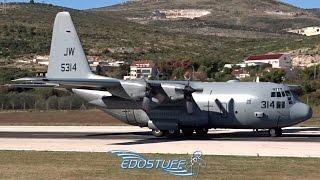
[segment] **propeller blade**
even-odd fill
[[[150,102],[151,102],[150,98],[146,97],[144,97],[142,103],[142,109],[146,111],[146,112],[150,111]]]
[[[189,114],[193,114],[194,110],[193,103],[192,101],[186,101],[186,106],[188,115]]]

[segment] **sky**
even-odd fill
[[[294,5],[299,7],[306,8],[320,8],[320,0],[283,0],[283,1]]]
[[[121,3],[127,1],[125,0],[33,0],[36,2],[42,2],[61,6],[66,7],[77,9],[87,9],[101,7],[108,6]],[[28,2],[31,0],[7,0],[7,2]],[[0,0],[0,1],[4,1],[2,0]]]
[[[68,7],[76,9],[87,9],[99,7],[108,6],[124,2],[127,0],[35,0],[35,2],[43,2],[61,6]],[[320,8],[320,0],[283,0],[283,1],[294,5],[299,7],[306,8]],[[29,0],[6,0],[9,2],[17,1],[22,2],[29,2]],[[0,0],[0,1],[4,1],[2,0]]]

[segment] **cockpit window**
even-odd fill
[[[293,104],[293,100],[292,97],[293,97],[291,92],[288,90],[284,92],[286,93],[288,100],[289,104]]]
[[[277,92],[277,97],[281,97],[281,93],[279,92]]]
[[[271,92],[271,97],[285,97],[285,92]]]
[[[291,96],[290,91],[285,91],[287,97],[288,95],[288,97]]]

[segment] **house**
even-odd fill
[[[293,29],[293,30],[291,29],[286,32],[289,32],[299,34],[309,36],[320,35],[320,27],[316,26],[314,27],[309,27],[298,29]]]
[[[49,65],[49,55],[45,55],[43,56],[39,55],[37,56],[32,60],[31,60],[27,63],[35,63],[40,65],[47,66]]]
[[[151,77],[156,75],[157,73],[157,71],[155,65],[152,61],[148,60],[134,60],[130,66],[130,74],[129,76],[125,76],[124,79],[138,79],[147,78],[147,79]]]
[[[241,69],[237,69],[233,70],[232,74],[235,78],[239,79],[243,79],[251,76],[250,75],[250,74],[243,69],[245,68],[239,68]]]
[[[237,64],[226,64],[225,63],[224,68],[227,68],[232,69],[234,67],[238,67],[245,68],[246,66],[246,64],[244,63],[241,63]]]
[[[119,67],[125,64],[125,62],[123,61],[110,61],[109,63],[108,61],[108,66],[113,67]]]
[[[248,66],[254,66],[266,64],[271,64],[272,66],[272,68],[285,68],[283,69],[291,68],[292,66],[292,60],[288,54],[266,54],[262,55],[252,55],[245,59],[245,64]]]

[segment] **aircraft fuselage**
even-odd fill
[[[101,105],[97,104],[106,112],[116,118],[128,124],[144,127],[148,127],[152,129],[173,130],[184,127],[197,128],[201,127],[206,128],[245,128],[260,129],[279,128],[293,125],[309,119],[312,115],[312,111],[310,107],[293,97],[292,93],[286,85],[271,83],[233,82],[232,83],[226,82],[222,83],[216,82],[209,83],[201,82],[191,82],[193,87],[202,88],[203,92],[194,92],[192,95],[192,105],[194,109],[193,113],[188,113],[186,108],[185,100],[183,99],[160,104],[155,103],[151,104],[150,111],[147,112],[141,108],[142,100],[132,100],[112,96],[96,97],[97,99],[101,98]],[[93,96],[94,100],[96,91],[88,90],[74,90],[74,92],[85,99],[89,95]]]

